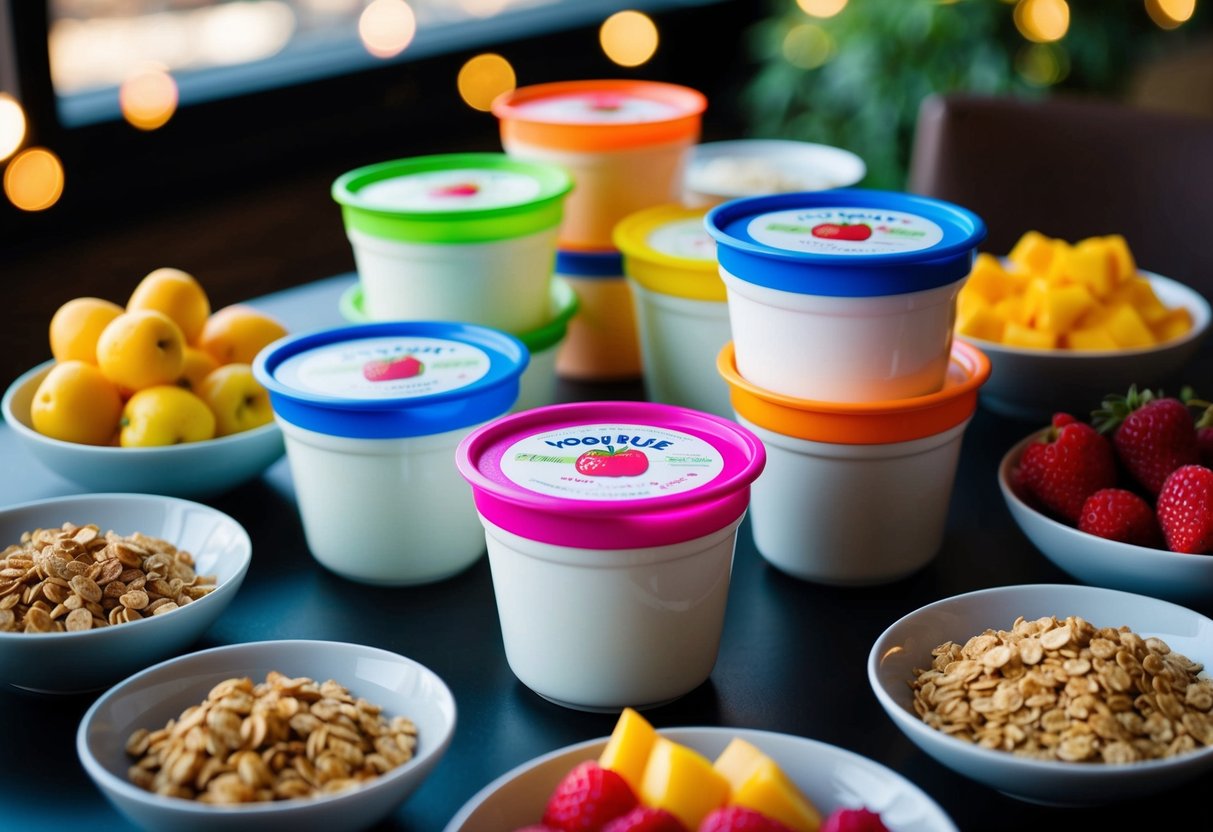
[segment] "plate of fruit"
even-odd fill
[[[861,755],[817,741],[776,732],[718,727],[656,728],[634,709],[624,709],[610,736],[572,745],[531,760],[504,774],[472,797],[450,821],[443,832],[560,832],[564,830],[595,830],[599,832],[822,832],[955,832],[956,826],[931,798],[903,776]]]
[[[1002,459],[998,482],[1009,510],[1026,536],[1053,563],[1083,583],[1144,594],[1200,608],[1213,604],[1213,407],[1186,389],[1174,396],[1132,386],[1126,394],[1108,395],[1086,420],[1069,413],[1055,413],[1049,425],[1018,442]]]
[[[1072,243],[1028,230],[1004,259],[985,252],[978,255],[957,299],[956,336],[981,349],[991,361],[991,375],[979,397],[984,407],[1003,416],[1045,423],[1054,412],[1078,412],[1110,390],[1123,390],[1138,379],[1151,379],[1161,384],[1175,383],[1208,332],[1211,316],[1209,301],[1198,292],[1180,282],[1139,268],[1124,237],[1116,234],[1086,238]]]
[[[234,304],[213,311],[204,289],[194,276],[175,268],[160,268],[139,280],[125,306],[97,297],[72,298],[61,305],[47,326],[52,358],[19,376],[5,392],[0,411],[21,442],[41,463],[68,480],[93,491],[154,493],[195,498],[222,492],[257,475],[285,453],[281,432],[274,422],[268,394],[252,375],[251,363],[258,350],[287,333],[281,322],[249,305]]]

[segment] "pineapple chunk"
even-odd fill
[[[1121,348],[1140,348],[1152,345],[1155,340],[1153,334],[1133,306],[1127,303],[1120,303],[1113,308],[1104,326],[1109,334]]]
[[[644,805],[664,809],[677,817],[688,830],[695,830],[709,812],[726,804],[730,796],[731,788],[728,780],[714,768],[708,759],[694,750],[658,735],[654,741],[643,776],[639,794]]]
[[[1059,335],[1071,329],[1078,320],[1096,306],[1096,300],[1084,284],[1069,284],[1054,287],[1042,296],[1035,318],[1036,328]]]
[[[1009,346],[1024,347],[1038,349],[1052,349],[1057,346],[1058,338],[1056,334],[1031,328],[1014,322],[1008,322],[1004,331],[1003,343]]]
[[[624,708],[599,759],[600,766],[615,771],[631,786],[634,792],[639,793],[645,767],[654,742],[657,737],[656,730],[645,718],[632,708]]]
[[[1037,231],[1031,230],[1022,235],[1009,254],[1008,259],[1025,271],[1032,273],[1044,273],[1048,269],[1055,250],[1051,240],[1047,236]]]
[[[821,824],[821,814],[771,758],[746,741],[735,737],[713,763],[713,767],[727,779],[731,786],[730,804],[752,809],[787,826],[793,832],[817,832]]]

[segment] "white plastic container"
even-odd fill
[[[518,161],[498,153],[469,153],[416,157],[358,168],[339,177],[332,186],[333,197],[340,205],[364,294],[365,311],[374,320],[431,320],[472,322],[516,333],[543,326],[548,318],[549,285],[564,201],[573,184],[567,172],[554,166]]]
[[[728,388],[716,370],[716,355],[730,339],[730,322],[725,287],[717,271],[716,244],[704,227],[705,208],[697,209],[668,204],[633,213],[616,226],[614,240],[624,255],[624,268],[631,286],[640,338],[647,399],[687,407],[732,419]]]
[[[612,229],[619,220],[637,210],[679,199],[686,160],[700,133],[701,118],[707,102],[702,94],[684,86],[650,81],[618,79],[556,82],[519,88],[496,99],[492,111],[498,117],[503,148],[510,157],[560,166],[571,172],[577,187],[570,193],[558,241],[561,249],[600,250],[611,248]]]
[[[731,343],[720,353],[720,372],[730,385],[738,422],[758,435],[767,449],[768,465],[752,489],[751,526],[756,548],[765,560],[780,570],[799,579],[833,585],[870,585],[896,581],[928,565],[941,547],[964,431],[976,406],[978,389],[989,375],[989,361],[978,349],[958,341],[953,349],[950,372],[942,391],[922,397],[867,404],[836,404],[793,399],[758,388],[738,374]]]
[[[527,363],[527,351],[520,341],[504,333],[478,326],[430,322],[388,322],[338,328],[291,336],[264,348],[254,363],[254,375],[269,390],[276,420],[281,427],[307,544],[318,563],[351,581],[390,586],[428,583],[449,577],[471,566],[485,551],[474,506],[452,461],[457,444],[478,426],[507,412],[519,395],[519,377]]]
[[[754,435],[735,424],[704,413],[647,402],[586,402],[541,408],[492,422],[469,436],[456,452],[459,470],[470,483],[485,532],[506,657],[516,676],[540,696],[570,708],[602,712],[654,706],[684,695],[706,680],[714,667],[723,627],[736,533],[749,503],[749,485],[762,468],[766,452]]]
[[[758,387],[790,397],[829,402],[878,402],[926,395],[941,390],[948,370],[957,295],[970,270],[976,247],[986,235],[982,220],[963,208],[937,200],[898,193],[852,189],[774,195],[734,200],[714,207],[706,214],[706,227],[716,240],[720,274],[725,284],[738,372]]]
[[[737,139],[696,144],[692,151],[684,178],[682,202],[692,207],[711,206],[733,199],[775,193],[812,191],[855,186],[866,174],[866,164],[856,154],[841,148],[801,141],[781,139]]]

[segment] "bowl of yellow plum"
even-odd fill
[[[94,297],[72,298],[61,305],[48,324],[51,359],[25,372],[9,386],[0,403],[0,412],[25,449],[40,463],[77,486],[91,491],[154,493],[182,498],[218,494],[254,477],[285,453],[281,432],[273,420],[268,394],[252,376],[251,360],[262,347],[286,334],[283,324],[252,306],[237,303],[213,311],[204,289],[192,275],[177,269],[161,268],[141,278],[125,305]]]
[[[979,254],[957,300],[956,336],[981,349],[991,361],[991,376],[979,395],[983,407],[1005,416],[1034,422],[1047,421],[1054,412],[1087,413],[1091,402],[1134,384],[1178,391],[1183,368],[1206,336],[1212,316],[1208,299],[1181,282],[1139,268],[1124,237],[1114,234],[1069,242],[1029,230],[1003,259],[987,253]]]

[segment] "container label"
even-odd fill
[[[523,117],[543,122],[584,124],[605,123],[632,123],[664,121],[679,117],[683,112],[670,103],[608,91],[594,93],[580,93],[565,95],[558,95],[520,104],[517,109]]]
[[[523,204],[537,199],[541,192],[541,183],[532,176],[512,171],[469,168],[432,171],[397,177],[369,184],[358,191],[358,196],[367,206],[384,210],[423,212],[438,212],[482,210]]]
[[[682,433],[646,425],[626,424],[592,424],[563,428],[530,436],[516,442],[507,449],[501,460],[501,472],[513,483],[533,492],[567,499],[609,501],[653,499],[693,490],[709,483],[723,471],[722,455],[705,440]]]
[[[301,391],[347,399],[366,400],[412,398],[443,393],[469,386],[487,374],[491,363],[489,355],[478,347],[455,341],[427,338],[380,337],[332,344],[292,356],[284,361],[275,371],[275,377],[279,382]]]
[[[931,220],[912,214],[895,211],[867,209],[860,207],[825,207],[812,209],[775,212],[761,215],[750,220],[747,230],[753,240],[776,249],[817,254],[842,255],[872,255],[909,252],[929,249],[943,239],[943,229]]]
[[[716,242],[707,231],[701,218],[671,222],[656,228],[648,235],[646,242],[655,251],[670,256],[688,259],[714,262],[716,258]]]

